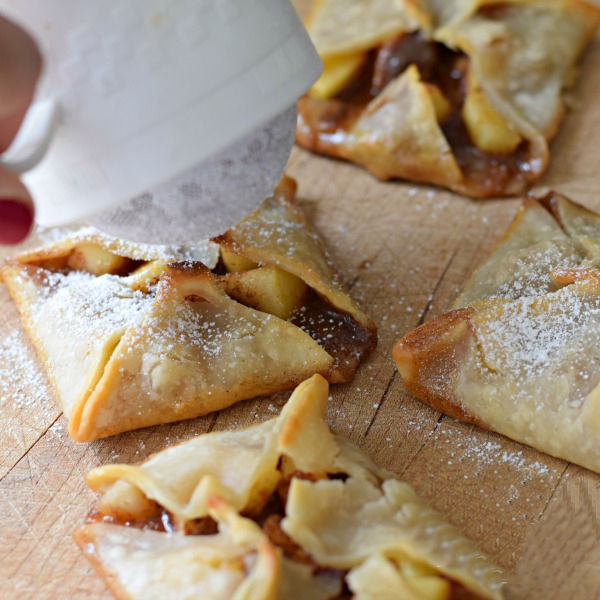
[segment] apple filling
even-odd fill
[[[326,575],[330,581],[335,580],[336,594],[329,596],[329,600],[349,600],[357,594],[362,598],[377,598],[377,590],[372,589],[374,578],[381,578],[382,592],[395,588],[399,596],[408,600],[474,600],[478,597],[456,581],[427,564],[397,552],[370,559],[356,569],[341,569],[318,563],[315,558],[285,531],[282,524],[287,515],[288,497],[291,485],[298,480],[309,482],[347,480],[349,475],[345,473],[308,473],[296,470],[292,461],[286,457],[281,457],[278,467],[278,479],[271,494],[267,496],[262,506],[242,513],[243,517],[251,519],[259,526],[272,544],[281,551],[284,557],[293,562],[309,567],[315,575]],[[143,504],[131,508],[131,514],[115,512],[107,501],[104,513],[102,503],[88,514],[86,523],[104,523],[170,534],[182,533],[187,536],[217,536],[220,525],[210,516],[190,520],[180,527],[170,513],[157,502],[140,495]]]
[[[313,338],[334,360],[331,381],[344,381],[350,378],[360,362],[375,347],[376,339],[374,332],[361,327],[351,315],[339,310],[297,276],[279,267],[272,265],[261,265],[226,248],[220,247],[220,261],[212,272],[218,283],[230,297],[243,305],[293,323]],[[154,295],[158,282],[168,269],[168,260],[138,261],[123,257],[111,252],[97,244],[79,244],[66,255],[41,261],[40,266],[54,272],[83,271],[95,276],[119,276],[128,287],[144,294]]]
[[[530,146],[494,107],[483,90],[475,83],[471,74],[468,57],[461,52],[452,50],[440,43],[427,40],[421,33],[407,33],[382,43],[379,47],[359,55],[349,55],[336,60],[330,59],[324,60],[324,71],[317,83],[299,103],[297,138],[300,144],[316,152],[343,156],[342,146],[348,142],[353,127],[368,105],[395,79],[404,73],[411,64],[416,66],[434,110],[437,121],[464,176],[473,181],[488,195],[502,192],[511,180],[518,179],[526,185],[535,178],[525,167]],[[344,77],[338,75],[343,69]]]

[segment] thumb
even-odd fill
[[[16,174],[4,169],[0,168],[0,245],[11,245],[19,243],[27,237],[32,227],[34,214],[33,203],[29,193]]]

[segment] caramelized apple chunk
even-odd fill
[[[452,109],[449,101],[437,85],[429,83],[426,83],[425,85],[433,103],[437,121],[440,123],[446,120],[450,115]]]
[[[124,267],[128,259],[114,254],[96,244],[82,244],[73,249],[67,260],[67,266],[71,269],[81,271],[85,271],[97,276],[116,273]]]
[[[475,146],[484,152],[495,154],[508,154],[513,152],[521,141],[521,136],[489,102],[481,88],[475,84],[470,75],[467,94],[462,108],[462,117],[470,137]]]
[[[228,295],[243,304],[286,320],[300,307],[308,286],[298,277],[274,266],[266,266],[251,270],[232,273],[225,276],[225,289]]]
[[[450,597],[451,589],[451,585],[450,581],[444,578],[433,568],[428,565],[404,558],[400,562],[400,568],[405,579],[418,598],[430,600],[446,600]]]
[[[148,293],[151,287],[157,283],[160,277],[166,270],[168,266],[167,261],[161,260],[155,260],[143,264],[133,271],[127,278],[127,282],[133,289]]]
[[[360,53],[358,54],[353,54],[330,57],[323,60],[323,71],[321,75],[309,91],[309,95],[314,98],[321,99],[326,99],[331,98],[336,95],[344,89],[352,79],[364,62],[366,54]]]
[[[257,263],[250,260],[231,251],[221,247],[220,250],[220,254],[224,265],[228,272],[239,272],[254,269],[258,267]]]

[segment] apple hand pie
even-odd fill
[[[454,598],[502,599],[503,573],[453,527],[421,501],[412,488],[376,466],[353,445],[330,432],[324,420],[329,386],[323,377],[316,375],[298,386],[278,417],[240,431],[212,432],[160,452],[139,465],[114,464],[96,468],[87,475],[87,484],[102,497],[74,538],[119,598],[171,598],[332,600],[337,598],[419,600],[446,600]]]
[[[564,113],[563,90],[574,82],[576,62],[593,37],[600,18],[599,9],[581,0],[516,0],[501,2],[450,0],[315,0],[307,29],[324,61],[324,73],[305,97],[300,100],[296,142],[311,151],[356,162],[381,179],[400,178],[438,185],[474,197],[517,194],[523,191],[541,176],[548,163],[548,141],[554,136]]]
[[[455,303],[455,309],[409,332],[394,346],[393,355],[406,386],[413,394],[433,407],[454,417],[486,427],[542,451],[600,472],[600,216],[556,194],[551,194],[539,200],[529,199],[524,201],[514,221],[497,247],[476,271]]]
[[[288,389],[316,372],[325,375],[331,383],[349,380],[360,362],[376,344],[375,325],[341,289],[322,246],[293,201],[296,186],[292,179],[283,179],[273,197],[266,200],[257,211],[213,243],[212,265],[209,246],[200,253],[213,268],[190,258],[190,250],[160,254],[156,248],[121,242],[87,229],[15,258],[3,267],[2,276],[19,309],[21,318],[44,364],[69,423],[69,434],[78,441],[87,441],[141,427],[195,417],[229,406],[240,400]]]

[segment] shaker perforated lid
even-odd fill
[[[152,201],[152,191],[159,189],[154,202],[171,221],[161,229],[170,240],[207,235],[189,225],[190,221],[206,222],[208,208],[216,206],[223,219],[209,234],[217,234],[259,203],[281,176],[293,138],[295,100],[312,84],[322,66],[290,0],[104,0],[96,3],[77,0],[0,0],[0,11],[29,30],[38,41],[46,63],[37,95],[37,128],[48,128],[50,141],[45,157],[23,177],[36,199],[38,223],[49,227],[84,218],[111,207],[120,207],[119,216],[97,218],[110,228]],[[35,114],[30,121],[29,140],[24,130],[3,160],[16,162],[48,141],[36,131]],[[184,200],[192,203],[180,212],[171,207]],[[123,207],[123,202],[143,194],[143,198]],[[185,235],[181,229],[183,219],[188,226]]]

